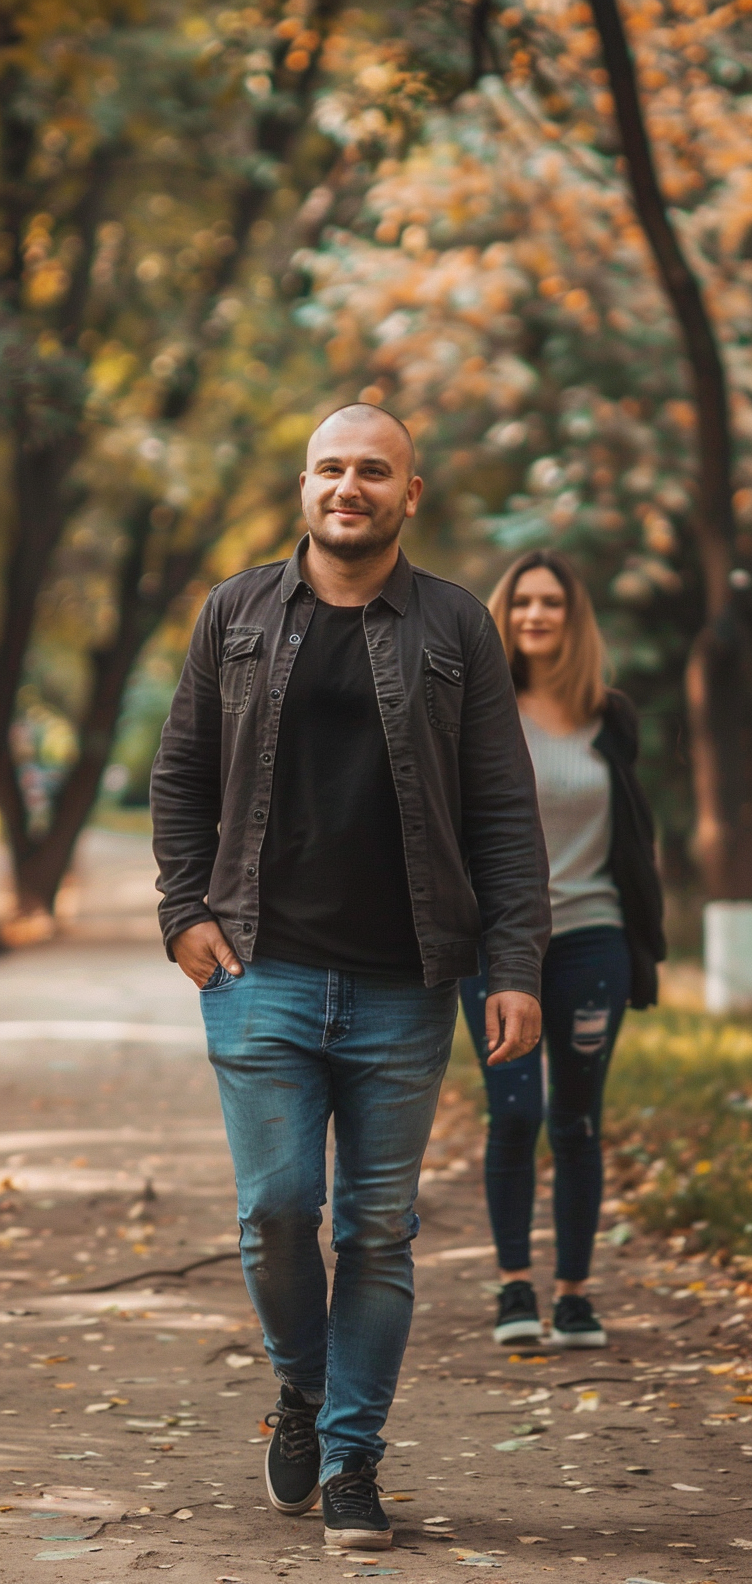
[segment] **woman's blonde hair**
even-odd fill
[[[527,684],[527,661],[516,648],[511,632],[510,613],[517,585],[522,575],[537,568],[544,568],[551,572],[565,593],[567,616],[561,652],[551,677],[552,688],[568,709],[576,722],[583,725],[603,710],[606,693],[604,681],[605,650],[589,594],[582,580],[564,556],[554,550],[530,551],[512,563],[489,597],[488,606],[499,631],[509,664],[516,691],[524,690]]]

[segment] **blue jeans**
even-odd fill
[[[343,973],[262,958],[246,964],[241,978],[218,969],[200,995],[211,1061],[215,1069],[237,1183],[241,1257],[246,1284],[263,1329],[266,1349],[277,1376],[322,1406],[317,1425],[322,1451],[322,1482],[341,1471],[347,1454],[358,1452],[378,1461],[386,1446],[380,1435],[396,1386],[412,1317],[413,1283],[410,1243],[420,1227],[414,1208],[419,1172],[452,1042],[457,1006],[456,981],[427,990],[421,983],[377,975]],[[336,1154],[333,1200],[333,1245],[337,1258],[329,1315],[326,1275],[318,1238],[326,1195],[325,1144],[329,1116],[334,1115]]]
[[[543,962],[541,1000],[548,1065],[547,1127],[555,1165],[554,1207],[558,1279],[577,1282],[587,1278],[602,1196],[600,1126],[603,1092],[609,1062],[630,991],[631,963],[623,930],[604,926],[572,931],[552,938]],[[535,1192],[535,1147],[543,1118],[542,1041],[525,1057],[502,1066],[487,1066],[484,1016],[488,971],[484,962],[481,975],[461,981],[462,1006],[482,1066],[490,1112],[486,1159],[486,1189],[490,1216],[502,1271],[525,1269],[530,1265],[530,1234]]]

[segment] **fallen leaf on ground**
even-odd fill
[[[584,1390],[579,1392],[578,1397],[578,1401],[575,1408],[575,1413],[579,1413],[585,1411],[593,1412],[597,1410],[600,1404],[600,1395],[598,1391],[594,1390]]]
[[[92,1414],[110,1410],[113,1406],[112,1402],[107,1401],[103,1402],[97,1402],[90,1404],[85,1407],[84,1412],[88,1414]]]
[[[501,1568],[503,1564],[490,1556],[485,1554],[474,1554],[468,1557],[457,1557],[457,1562],[461,1565],[473,1567],[480,1567]]]
[[[679,1482],[677,1483],[672,1483],[672,1488],[684,1492],[701,1492],[704,1488]]]
[[[506,1452],[516,1452],[522,1450],[531,1450],[535,1448],[539,1437],[529,1436],[522,1439],[511,1439],[498,1443],[494,1444],[494,1449]]]
[[[752,1540],[743,1538],[737,1538],[728,1543],[731,1545],[738,1548],[752,1550]]]
[[[181,1508],[172,1515],[176,1520],[187,1520],[192,1519],[194,1515],[192,1510],[188,1508]]]
[[[233,1352],[228,1354],[223,1361],[230,1367],[237,1370],[243,1368],[253,1365],[255,1361],[254,1357]]]
[[[396,1448],[406,1448],[418,1446],[420,1443],[415,1440],[399,1440],[392,1443]]]
[[[534,1536],[518,1536],[517,1538],[519,1542],[525,1544],[544,1543],[544,1537]]]
[[[267,1437],[273,1434],[273,1428],[267,1425],[264,1420],[260,1420],[257,1427],[262,1437]]]
[[[59,1550],[43,1551],[35,1555],[35,1560],[52,1560],[59,1561],[70,1557],[74,1558],[92,1552],[98,1552],[102,1550],[102,1546],[96,1545],[83,1545],[69,1548],[65,1550]]]

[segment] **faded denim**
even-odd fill
[[[258,958],[236,980],[220,967],[200,994],[210,1058],[215,1069],[237,1183],[241,1257],[246,1284],[263,1329],[266,1349],[277,1376],[323,1404],[318,1420],[324,1480],[341,1471],[347,1453],[360,1452],[378,1461],[386,1446],[379,1433],[389,1412],[411,1324],[413,1283],[410,1243],[420,1227],[414,1208],[420,1167],[449,1055],[457,1008],[456,982],[432,987],[380,975],[352,974]],[[325,1147],[329,1116],[335,1117],[336,1157],[333,1199],[333,1246],[338,1259],[328,1314],[327,1281],[318,1236],[326,1194]]]

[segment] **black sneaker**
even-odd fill
[[[556,1301],[549,1341],[557,1346],[569,1348],[579,1348],[602,1347],[607,1344],[607,1336],[587,1297],[573,1294],[565,1294]]]
[[[273,1506],[282,1513],[297,1515],[304,1513],[314,1506],[319,1496],[320,1448],[315,1426],[320,1405],[309,1404],[296,1388],[282,1383],[276,1411],[266,1416],[266,1424],[274,1427],[274,1433],[267,1449],[265,1470],[267,1490]]]
[[[349,1548],[362,1547],[379,1550],[389,1548],[392,1540],[392,1528],[381,1506],[375,1481],[375,1466],[360,1454],[351,1454],[345,1461],[343,1471],[327,1480],[322,1487],[322,1504],[325,1526],[325,1540],[328,1544]]]
[[[505,1344],[527,1338],[536,1339],[542,1335],[542,1326],[539,1318],[535,1293],[531,1283],[525,1280],[513,1280],[503,1285],[499,1292],[497,1320],[493,1333],[496,1343]]]

